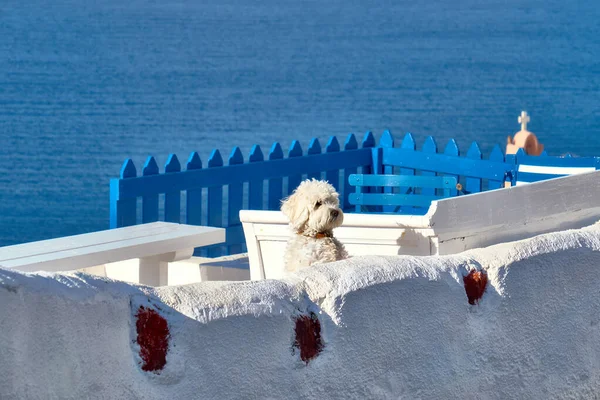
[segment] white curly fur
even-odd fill
[[[284,259],[286,272],[292,272],[319,263],[331,262],[347,258],[348,255],[342,243],[333,237],[333,229],[342,225],[344,216],[342,211],[339,207],[339,196],[334,187],[326,181],[312,179],[303,181],[288,198],[282,202],[281,211],[290,219],[290,226],[293,232],[287,244]]]

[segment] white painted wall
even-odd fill
[[[583,227],[600,219],[600,171],[596,171],[514,187],[434,201],[426,216],[358,214],[346,214],[343,225],[334,231],[335,236],[344,244],[351,255],[446,255],[509,241],[519,240],[543,233]],[[253,280],[274,278],[278,279],[284,275],[283,258],[286,243],[291,233],[287,225],[287,218],[279,211],[241,210],[240,215],[248,248],[251,276]]]
[[[311,268],[286,280],[267,280],[251,282],[208,282],[177,287],[144,288],[82,274],[26,274],[0,269],[0,398],[5,399],[47,399],[118,398],[137,399],[192,398],[229,399],[488,399],[593,398],[600,386],[600,273],[600,224],[583,229],[551,233],[520,242],[503,244],[455,255],[430,257],[394,256],[361,257]],[[166,368],[158,375],[139,369],[134,314],[139,305],[155,308],[168,322],[171,336]],[[309,309],[317,312],[323,327],[325,350],[306,366],[291,352],[295,314]],[[468,305],[461,278],[472,268],[484,268],[491,281],[480,305]]]

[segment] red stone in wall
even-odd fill
[[[477,304],[482,297],[486,289],[488,279],[485,271],[478,271],[474,269],[469,272],[469,274],[463,277],[463,281],[469,304],[473,305]]]
[[[169,345],[169,339],[170,335],[167,321],[153,309],[147,308],[140,306],[136,314],[136,318],[137,342],[140,347],[140,357],[143,359],[142,370],[147,371],[153,371],[162,370],[166,363],[166,357]]]
[[[316,314],[311,313],[310,316],[304,315],[298,317],[295,321],[295,338],[294,347],[298,348],[300,352],[300,359],[308,365],[309,361],[317,357],[324,347],[321,335],[321,327],[320,322]]]

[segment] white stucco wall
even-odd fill
[[[509,243],[450,256],[432,257],[391,256],[363,257],[316,267],[283,281],[229,282],[208,282],[176,287],[148,288],[81,274],[28,275],[0,268],[0,399],[95,398],[155,399],[172,398],[255,399],[504,399],[592,398],[600,386],[600,224],[582,229],[548,234],[520,242]],[[134,316],[140,305],[154,309],[167,320],[171,332],[165,368],[158,374],[140,369]],[[309,309],[317,312],[322,326],[324,351],[306,365],[292,349],[295,316]],[[462,278],[472,268],[487,270],[489,284],[479,305],[468,305]]]

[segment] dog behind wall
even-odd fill
[[[294,272],[300,269],[316,264],[336,261],[349,257],[342,243],[333,236],[333,229],[342,225],[344,215],[339,206],[339,196],[334,187],[326,181],[312,179],[303,181],[288,198],[282,202],[281,211],[288,217],[293,234],[288,241],[284,257],[286,272]]]

